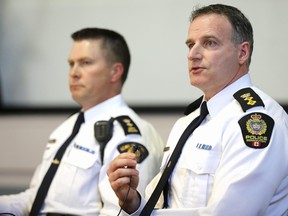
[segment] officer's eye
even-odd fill
[[[196,43],[188,43],[186,44],[189,50],[192,49],[195,44]]]
[[[86,66],[84,65],[89,65],[93,62],[89,60],[83,60],[81,63],[81,65]]]
[[[71,69],[74,65],[74,62],[70,61],[68,61],[68,64]]]
[[[217,46],[217,42],[213,40],[206,40],[204,43],[204,47],[209,48],[213,48]]]

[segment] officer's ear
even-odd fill
[[[239,64],[241,65],[247,62],[249,58],[250,54],[250,44],[248,42],[244,42],[240,44],[239,47],[239,56],[238,54],[239,58],[238,58],[239,60]]]
[[[111,72],[111,82],[116,82],[121,81],[121,79],[124,69],[123,65],[120,63],[115,63],[112,65]]]

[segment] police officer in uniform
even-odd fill
[[[115,215],[119,212],[118,199],[110,186],[106,172],[109,162],[121,152],[134,152],[137,156],[137,168],[141,177],[139,188],[143,192],[147,184],[159,170],[163,154],[163,145],[160,137],[151,124],[140,118],[125,102],[121,93],[122,88],[127,76],[130,62],[130,53],[124,38],[119,34],[111,30],[96,28],[86,28],[75,32],[72,36],[74,43],[68,60],[70,67],[69,79],[70,89],[73,99],[81,105],[85,120],[76,136],[66,149],[39,213],[39,215],[57,216],[62,215]],[[0,197],[0,213],[10,213],[20,216],[28,214],[33,204],[38,189],[57,151],[69,135],[79,113],[70,117],[51,133],[43,157],[42,163],[37,169],[31,182],[30,188],[19,194]]]
[[[248,71],[253,49],[253,34],[252,27],[249,21],[237,8],[227,5],[215,4],[196,9],[192,14],[187,41],[189,74],[191,84],[203,91],[203,96],[190,105],[186,111],[187,116],[180,118],[172,128],[165,151],[160,172],[150,183],[146,191],[146,200],[143,193],[137,190],[137,184],[140,178],[135,169],[120,169],[125,165],[129,167],[136,163],[133,154],[129,153],[121,154],[112,161],[109,167],[108,172],[111,185],[119,198],[119,203],[125,202],[123,215],[129,214],[136,215],[147,215],[148,205],[156,193],[162,175],[171,165],[170,157],[175,150],[179,138],[190,122],[198,116],[200,104],[206,104],[209,113],[201,123],[187,139],[173,171],[170,175],[160,195],[156,199],[155,207],[151,215],[212,216],[270,216],[287,215],[288,210],[288,118],[286,113],[276,101],[252,84]],[[132,176],[133,184],[126,202],[122,198],[125,191],[123,179]]]

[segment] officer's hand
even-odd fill
[[[137,191],[137,187],[139,182],[139,173],[136,169],[137,162],[136,157],[134,153],[123,153],[119,155],[111,162],[107,171],[107,174],[109,178],[110,184],[112,188],[116,194],[119,200],[119,205],[128,213],[132,213],[137,210],[140,204],[140,198]],[[129,193],[127,197],[127,195],[128,189]],[[129,188],[130,186],[130,191]],[[126,202],[125,200],[126,197]]]

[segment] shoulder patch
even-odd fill
[[[240,126],[245,144],[249,147],[257,149],[261,149],[267,147],[269,144],[274,125],[274,120],[269,116],[263,113],[250,113],[241,118],[238,122]]]
[[[238,101],[241,106],[243,111],[245,112],[249,109],[253,107],[261,106],[265,107],[265,106],[262,100],[259,96],[253,89],[249,88],[244,88],[240,90],[233,95],[236,100]]]
[[[122,126],[123,129],[125,133],[125,135],[132,134],[137,134],[141,135],[139,128],[137,126],[129,116],[119,116],[115,118]]]
[[[140,163],[144,161],[149,154],[149,153],[146,147],[143,145],[139,143],[135,142],[126,142],[117,146],[118,151],[121,153],[128,152],[132,152],[136,154],[137,162],[138,163]]]

